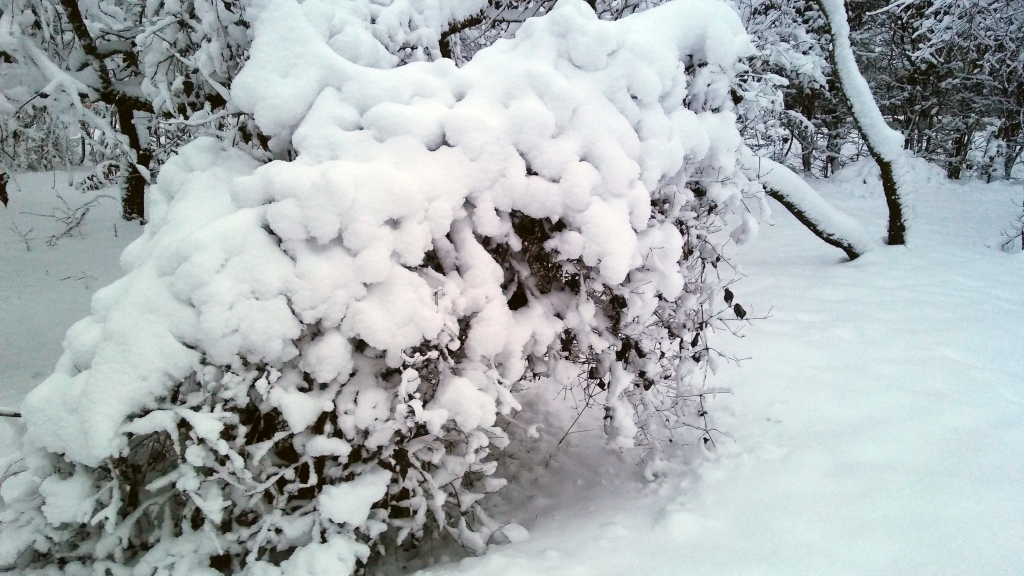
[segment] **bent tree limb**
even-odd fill
[[[825,14],[832,34],[831,54],[841,89],[849,101],[857,128],[871,155],[879,167],[884,192],[889,212],[887,245],[905,245],[907,208],[906,201],[908,193],[907,176],[909,153],[904,150],[904,136],[886,123],[866,81],[859,71],[850,42],[850,30],[844,0],[815,0]]]
[[[765,189],[767,194],[779,202],[805,226],[820,239],[828,244],[840,249],[852,260],[873,249],[876,244],[869,233],[858,221],[834,208],[797,174],[783,165],[764,158],[754,157],[744,161],[744,170],[751,179],[756,178]]]

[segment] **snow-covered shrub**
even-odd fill
[[[95,294],[92,315],[71,328],[57,370],[23,402],[26,447],[0,486],[0,566],[62,566],[67,573],[198,574],[347,574],[384,546],[438,530],[478,553],[500,538],[478,501],[503,486],[491,451],[508,445],[507,420],[521,408],[514,393],[520,383],[574,390],[604,410],[611,445],[625,448],[641,444],[654,464],[664,441],[700,445],[709,439],[702,397],[705,371],[715,360],[707,339],[716,322],[746,315],[717,272],[725,243],[749,239],[757,224],[742,202],[761,198],[737,167],[744,150],[729,91],[749,44],[736,14],[724,4],[703,0],[676,1],[617,22],[601,22],[582,0],[564,0],[550,14],[523,24],[516,37],[481,51],[462,69],[447,60],[380,69],[354,62],[353,46],[337,40],[342,3],[274,0],[255,21],[251,58],[232,84],[231,101],[253,115],[262,133],[290,146],[296,157],[261,165],[243,150],[211,137],[190,143],[165,165],[150,193],[150,224],[122,258],[127,276]]]

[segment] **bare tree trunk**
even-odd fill
[[[1013,119],[1009,120],[1005,120],[997,132],[997,137],[1003,140],[1006,146],[1006,153],[1003,159],[1004,166],[1003,179],[1010,179],[1013,167],[1024,150],[1024,143],[1020,143],[1022,140],[1022,128],[1024,128],[1024,123],[1019,119]]]
[[[839,137],[837,129],[828,131],[828,139],[826,145],[826,154],[825,161],[822,168],[822,177],[827,178],[834,174],[838,170],[841,157],[843,143],[843,139]]]
[[[850,103],[856,126],[867,146],[869,153],[879,166],[889,214],[887,243],[891,245],[903,245],[906,240],[906,213],[905,199],[909,191],[904,171],[909,157],[903,146],[904,140],[903,135],[889,127],[882,115],[867,83],[859,71],[850,42],[850,29],[843,0],[815,0],[826,15],[832,35],[832,58],[842,90]]]
[[[1007,154],[1004,159],[1004,178],[1008,180],[1011,178],[1013,168],[1021,154],[1024,150],[1024,146],[1016,146],[1012,148],[1008,146]]]
[[[129,164],[122,201],[122,216],[124,220],[130,221],[137,220],[144,223],[145,213],[145,187],[147,183],[146,179],[139,170],[139,166],[148,169],[149,163],[152,159],[152,154],[149,149],[142,146],[134,120],[135,110],[126,104],[115,105],[118,118],[119,129],[128,139],[129,145],[135,154],[134,162]]]
[[[6,207],[9,202],[9,198],[7,190],[7,187],[9,180],[7,173],[0,169],[0,202]]]

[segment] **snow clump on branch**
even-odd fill
[[[729,91],[750,45],[735,12],[719,1],[676,1],[617,22],[601,22],[581,0],[562,0],[550,14],[525,22],[513,40],[497,42],[460,69],[446,60],[383,69],[361,64],[331,26],[345,5],[282,0],[265,3],[255,27],[250,59],[232,84],[231,100],[295,158],[264,164],[214,138],[198,139],[166,163],[150,193],[150,221],[143,236],[122,255],[127,276],[95,294],[92,315],[70,329],[57,370],[24,401],[25,456],[2,481],[0,564],[25,570],[61,562],[67,574],[109,569],[114,573],[349,574],[386,545],[440,530],[476,552],[524,532],[491,520],[477,502],[503,486],[492,451],[510,443],[504,423],[521,408],[515,393],[520,382],[573,390],[603,409],[612,446],[643,446],[653,464],[665,440],[698,446],[709,440],[701,377],[715,359],[706,339],[718,320],[745,315],[718,272],[724,244],[748,239],[757,228],[742,199],[764,200],[737,166],[744,151]]]

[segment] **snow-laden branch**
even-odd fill
[[[882,183],[889,211],[888,245],[900,245],[905,243],[907,208],[909,154],[903,148],[904,136],[886,123],[866,81],[860,72],[850,42],[850,31],[844,0],[816,0],[827,17],[832,34],[832,55],[842,89],[846,95],[854,115],[854,119],[871,155],[880,168]]]
[[[244,149],[213,138],[196,139],[164,164],[152,188],[145,234],[124,253],[127,276],[96,294],[91,316],[72,327],[56,371],[27,396],[21,407],[34,483],[19,493],[4,483],[4,506],[19,506],[0,526],[0,566],[18,560],[29,547],[120,559],[192,573],[194,566],[223,566],[237,574],[299,576],[316,563],[320,573],[350,575],[384,534],[421,539],[437,528],[471,550],[485,551],[498,525],[467,505],[502,487],[491,452],[510,443],[505,424],[520,410],[518,382],[525,380],[605,409],[605,430],[612,444],[626,448],[641,440],[653,463],[662,449],[713,443],[704,405],[704,374],[715,366],[714,328],[747,316],[726,286],[732,273],[720,265],[727,242],[747,239],[754,227],[742,200],[761,191],[743,173],[731,89],[752,47],[734,10],[711,0],[672,2],[615,22],[602,21],[582,0],[562,0],[547,14],[524,23],[514,38],[481,50],[462,68],[445,59],[382,69],[384,46],[363,27],[324,25],[349,21],[356,2],[276,0],[265,4],[252,26],[250,57],[230,85],[231,104],[252,115],[261,132],[290,153],[262,166]],[[157,526],[183,526],[156,546],[138,550]],[[47,511],[69,500],[83,505],[59,517]],[[124,507],[109,477],[134,491]],[[52,554],[31,559],[39,567],[60,561]],[[291,550],[283,563],[267,550]],[[732,234],[714,234],[743,218]]]
[[[851,260],[855,259],[874,248],[876,244],[869,233],[858,221],[836,209],[824,199],[798,175],[784,165],[765,158],[753,157],[745,160],[743,167],[749,179],[759,180],[768,195],[778,201],[812,232],[823,241],[844,251]]]

